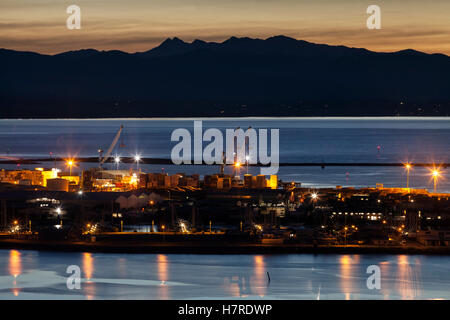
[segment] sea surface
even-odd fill
[[[0,120],[0,157],[15,157],[20,158],[49,157],[51,152],[54,157],[74,157],[97,156],[99,147],[107,150],[120,126],[124,125],[123,133],[112,155],[150,157],[170,159],[171,150],[176,143],[171,141],[171,133],[178,128],[186,128],[193,134],[194,120],[202,120],[203,129],[218,128],[225,134],[225,130],[240,127],[245,129],[250,126],[255,129],[279,129],[280,162],[335,162],[350,163],[365,162],[378,163],[401,162],[413,162],[439,163],[450,162],[450,118],[445,117],[429,118],[413,117],[403,118],[272,118],[138,119],[106,119],[84,120],[71,119],[51,120]],[[304,187],[333,187],[337,185],[359,187],[375,186],[376,183],[382,183],[387,187],[404,187],[406,183],[406,171],[400,167],[297,167],[280,167],[278,174],[282,180],[301,182]],[[140,164],[140,169],[149,172],[185,173],[190,174],[197,173],[201,175],[215,173],[219,170],[219,166],[167,165],[152,165]],[[433,182],[428,168],[414,168],[410,175],[410,187],[433,190]],[[442,167],[442,175],[438,182],[438,191],[450,193],[450,182],[447,171]],[[259,168],[249,167],[249,173],[260,174]],[[131,164],[120,164],[120,169],[136,168]],[[98,164],[80,164],[74,171],[90,166]],[[0,164],[1,168],[11,169],[17,166]],[[107,168],[116,169],[115,164],[106,164]],[[43,163],[47,168],[55,165],[52,163]],[[240,174],[247,173],[247,168],[243,167]],[[64,169],[64,163],[56,163],[60,168]],[[233,169],[227,168],[227,172],[231,173]]]
[[[47,252],[20,250],[0,250],[0,299],[311,299],[450,299],[450,256],[392,255],[287,254],[283,255],[196,255],[174,254],[114,254]],[[68,277],[72,275],[66,272],[69,266],[79,266],[81,280],[80,289],[69,289],[67,285]],[[380,268],[380,288],[369,289],[367,282],[372,273],[367,273],[368,267],[374,265]]]

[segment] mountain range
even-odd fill
[[[51,55],[0,49],[0,118],[118,117],[231,116],[380,116],[403,115],[450,115],[450,57],[442,54],[429,54],[409,49],[391,53],[375,52],[360,48],[316,44],[283,36],[274,36],[264,40],[232,37],[222,43],[197,40],[189,43],[176,38],[169,38],[153,49],[143,52],[129,53],[117,50],[105,51],[86,49]]]

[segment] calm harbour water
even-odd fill
[[[396,162],[424,162],[431,163],[450,162],[450,118],[322,118],[250,119],[245,118],[231,119],[203,119],[203,128],[217,128],[224,132],[226,128],[272,128],[280,128],[280,162],[373,162],[377,163]],[[106,120],[0,120],[0,156],[21,157],[49,157],[50,151],[58,157],[97,156],[98,147],[107,149],[120,125],[125,125],[121,141],[125,147],[115,149],[113,153],[123,156],[132,156],[136,154],[146,157],[170,158],[171,149],[177,142],[170,142],[171,132],[177,128],[185,128],[193,132],[193,119],[128,119]],[[323,170],[319,167],[281,167],[278,173],[279,177],[285,181],[296,181],[307,187],[332,187],[338,185],[344,186],[365,187],[381,183],[388,187],[400,187],[406,185],[406,173],[401,167],[327,167]],[[170,174],[178,172],[208,174],[219,172],[218,166],[201,166],[149,165],[141,164],[141,169],[150,172],[159,172],[163,169]],[[411,187],[432,190],[432,180],[428,168],[415,168],[411,173]],[[450,182],[444,170],[437,189],[443,192],[450,192]],[[249,168],[250,173],[259,174],[259,168]],[[129,169],[133,164],[121,164],[121,169]],[[16,167],[12,165],[1,166],[10,169]],[[115,164],[110,164],[111,169],[115,169]],[[57,164],[62,168],[65,164]],[[80,169],[88,165],[82,164]]]
[[[121,254],[75,253],[4,250],[0,250],[0,299],[314,299],[450,299],[450,257],[402,255],[345,255],[329,254],[243,255]],[[82,282],[80,290],[68,290],[66,283],[67,277],[66,268],[70,265],[80,266]],[[369,265],[378,265],[381,270],[381,289],[368,289],[366,283],[369,276],[366,272]],[[272,280],[268,281],[267,272]]]

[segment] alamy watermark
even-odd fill
[[[77,5],[73,4],[66,7],[66,13],[71,15],[67,18],[66,23],[67,29],[72,30],[77,29],[81,29],[81,8]],[[381,29],[381,10],[380,6],[376,5],[369,5],[366,10],[366,13],[370,15],[366,21],[366,25],[369,30],[377,29]]]
[[[77,29],[81,29],[81,8],[77,5],[71,5],[67,7],[66,12],[66,13],[71,15],[67,18],[66,23],[67,29],[72,30]]]
[[[81,289],[81,270],[79,266],[75,265],[71,265],[67,267],[66,272],[66,273],[70,274],[66,281],[67,288],[70,290],[79,289],[77,290]]]
[[[365,13],[370,14],[366,21],[367,28],[370,30],[377,29],[381,29],[381,8],[377,5],[369,5]]]
[[[368,289],[372,290],[375,289],[381,289],[381,270],[379,266],[377,265],[371,265],[367,267],[366,273],[371,274],[367,279],[366,284]]]
[[[225,130],[225,142],[223,132],[216,128],[210,128],[203,132],[203,126],[202,121],[194,121],[193,139],[190,131],[185,128],[179,128],[174,130],[171,135],[171,141],[179,142],[172,148],[171,155],[171,159],[174,164],[230,164],[238,164],[263,165],[260,169],[261,175],[272,175],[277,174],[279,167],[279,129],[255,129],[250,127],[246,130],[239,128]],[[209,142],[203,149],[203,142]],[[270,150],[268,146],[269,135],[270,137]],[[225,143],[225,153],[224,150],[224,141]]]

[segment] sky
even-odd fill
[[[65,51],[92,48],[102,50],[120,50],[128,52],[146,51],[158,45],[168,37],[178,37],[188,42],[198,39],[220,42],[232,36],[264,39],[276,35],[283,35],[312,42],[365,48],[376,51],[391,52],[410,48],[430,53],[442,53],[450,55],[450,0],[244,0],[42,0],[0,0],[0,48],[53,54]],[[70,30],[66,28],[67,7],[74,4],[81,8],[81,30]],[[369,16],[366,12],[368,6],[375,4],[381,8],[381,30],[369,30],[365,24]]]

